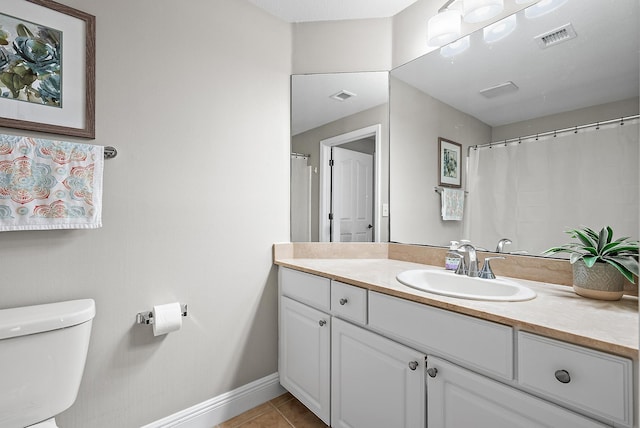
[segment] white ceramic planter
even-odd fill
[[[589,269],[581,259],[573,264],[573,286],[574,290],[577,294],[585,297],[603,300],[620,300],[624,293],[624,286],[626,279],[616,268],[606,263],[596,263]]]

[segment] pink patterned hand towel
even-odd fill
[[[104,148],[100,146],[7,135],[0,134],[0,231],[67,229],[90,229],[102,227],[101,211],[102,207],[102,181],[104,157]]]

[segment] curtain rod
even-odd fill
[[[307,157],[310,158],[311,156],[311,154],[305,154],[292,152],[290,155],[293,156]]]
[[[555,136],[560,133],[572,132],[576,133],[580,130],[593,127],[599,128],[600,126],[619,122],[622,126],[626,120],[631,120],[640,118],[640,114],[602,121],[566,128],[535,134],[513,138],[477,145],[469,146],[467,150],[467,155],[468,157],[471,149],[477,150],[478,148],[489,147],[496,145],[505,145],[511,143],[534,138],[538,140],[537,138],[551,135]]]

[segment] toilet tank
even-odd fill
[[[0,428],[25,427],[53,417],[70,407],[76,399],[85,364],[93,319],[95,315],[95,302],[91,299],[85,299],[0,310]]]

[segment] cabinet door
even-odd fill
[[[428,399],[427,410],[429,427],[448,428],[486,427],[497,428],[544,428],[548,427],[581,428],[602,427],[607,426],[530,395],[429,355],[427,359],[427,383]]]
[[[425,355],[409,348],[334,317],[332,327],[332,428],[425,428],[426,411],[425,382]]]
[[[330,420],[330,333],[331,317],[325,313],[285,297],[280,297],[279,373],[281,384],[329,426]]]

